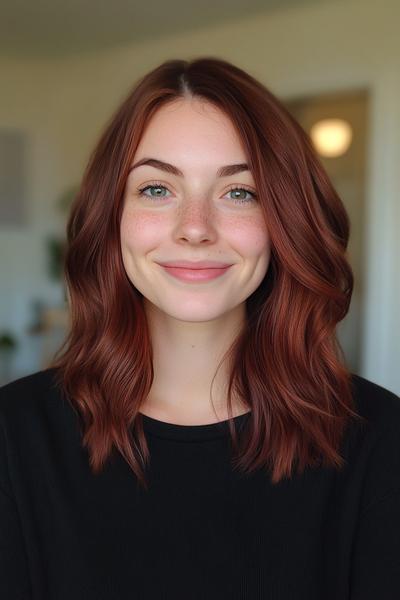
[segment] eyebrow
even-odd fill
[[[157,159],[151,158],[143,158],[134,164],[129,170],[129,172],[136,168],[140,166],[147,165],[152,166],[159,169],[174,175],[182,177],[184,176],[183,172],[172,164]],[[220,168],[217,172],[217,177],[224,177],[234,175],[241,172],[250,170],[248,164],[244,163],[240,163],[238,164],[227,165]]]

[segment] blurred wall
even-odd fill
[[[43,237],[47,232],[63,231],[64,219],[55,206],[55,199],[70,185],[79,182],[90,152],[106,122],[139,76],[168,58],[190,58],[209,55],[225,58],[248,70],[284,100],[300,96],[365,87],[370,91],[370,138],[366,199],[366,243],[364,249],[366,303],[362,316],[363,344],[360,374],[398,393],[400,389],[399,349],[400,329],[399,303],[400,293],[399,263],[400,251],[399,167],[400,163],[400,40],[398,33],[400,5],[396,0],[333,0],[329,3],[312,4],[252,17],[179,35],[158,37],[149,24],[149,39],[146,43],[134,44],[72,59],[42,60],[0,60],[3,86],[0,98],[0,127],[24,128],[29,134],[29,227],[9,229],[0,233],[0,269],[2,274],[0,308],[0,328],[11,327],[20,335],[23,351],[19,354],[16,369],[21,373],[31,371],[36,350],[24,332],[31,319],[29,304],[32,297],[61,300],[62,290],[48,279]]]

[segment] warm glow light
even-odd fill
[[[310,132],[311,139],[318,153],[323,156],[328,157],[335,157],[343,155],[349,147],[353,136],[351,126],[347,121],[340,119],[324,119],[312,125]]]

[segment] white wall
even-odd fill
[[[363,358],[360,374],[400,394],[400,318],[399,314],[400,280],[399,270],[400,240],[399,178],[400,152],[400,40],[398,33],[400,6],[396,0],[333,0],[329,3],[305,5],[200,30],[158,40],[152,33],[148,42],[126,46],[80,58],[31,62],[1,61],[3,90],[0,96],[0,126],[12,124],[28,129],[32,135],[31,210],[32,227],[27,231],[9,231],[0,235],[0,267],[2,274],[2,294],[0,308],[0,328],[12,323],[22,332],[27,320],[27,296],[45,291],[56,299],[61,293],[48,281],[44,272],[45,257],[40,238],[43,232],[63,226],[52,204],[66,186],[79,181],[90,151],[105,123],[139,76],[168,58],[191,58],[208,55],[227,59],[247,70],[262,81],[278,96],[290,98],[305,94],[368,86],[371,93],[370,145],[368,159],[367,231],[364,253],[366,264],[366,309],[363,318]],[[21,372],[32,364],[32,352],[27,350],[25,358],[20,356],[18,367]]]

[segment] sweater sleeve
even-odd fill
[[[361,516],[354,548],[350,600],[375,600],[379,598],[386,600],[398,600],[400,596],[400,489],[393,489],[374,501]]]

